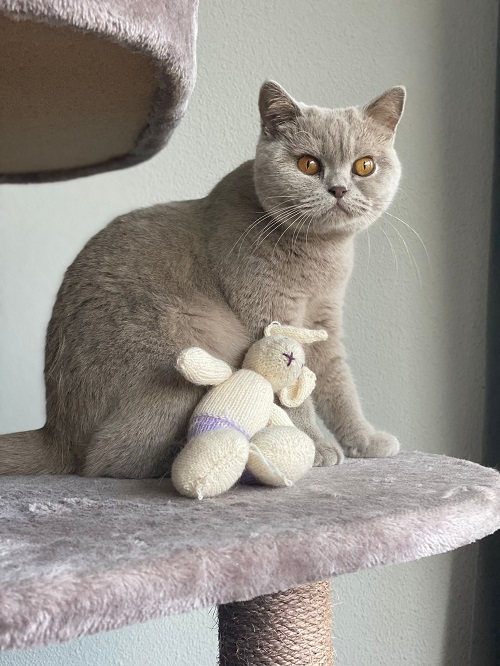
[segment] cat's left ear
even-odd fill
[[[403,86],[397,86],[388,90],[368,104],[364,109],[364,114],[373,119],[376,123],[385,127],[394,133],[401,117],[404,109],[406,90]]]
[[[269,135],[276,135],[284,125],[293,123],[302,113],[298,105],[292,97],[277,83],[273,81],[266,81],[261,88],[259,98],[259,108],[263,133]]]

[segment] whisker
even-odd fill
[[[412,267],[412,273],[413,271],[413,265],[414,265],[418,276],[420,287],[422,287],[422,283],[421,276],[417,263],[410,251],[408,246],[405,240],[402,235],[393,223],[386,219],[382,220],[389,224],[394,230],[398,235],[403,243],[407,253],[410,260],[410,263]]]
[[[292,244],[291,253],[293,253],[295,247],[298,240],[299,235],[302,228],[307,221],[309,216],[308,217],[307,211],[306,213],[302,213],[301,218],[300,216],[298,222],[297,220],[298,225],[292,236]]]
[[[280,215],[276,216],[270,223],[266,224],[266,226],[252,243],[251,248],[255,245],[255,250],[263,242],[280,226],[287,223],[288,221],[298,210],[294,211],[289,211]],[[263,234],[269,229],[270,229],[267,234],[262,238]]]
[[[292,220],[292,221],[286,228],[279,237],[274,246],[273,250],[273,254],[281,239],[285,234],[293,225],[296,221],[297,220]]]
[[[399,265],[396,252],[395,251],[392,243],[389,237],[383,228],[381,226],[377,228],[381,229],[380,230],[384,235],[388,242],[390,246],[393,257],[395,262],[396,268],[396,275],[398,278],[399,274]],[[393,282],[393,286],[394,288],[395,281]]]
[[[307,225],[305,239],[305,244],[307,247],[308,239],[308,234],[310,227],[310,226],[313,221],[314,220],[313,215],[309,214],[307,218]]]
[[[255,221],[243,232],[240,235],[234,244],[231,248],[229,252],[229,256],[231,254],[238,244],[239,242],[240,244],[240,248],[238,254],[239,257],[239,253],[240,254],[244,239],[253,228],[258,225],[261,220],[261,218],[259,218],[259,219]]]
[[[258,225],[261,221],[267,217],[273,216],[275,211],[281,212],[289,209],[294,207],[296,204],[288,207],[282,208],[280,204],[277,204],[275,207],[261,215],[250,225],[246,229],[238,238],[230,250],[229,255],[235,248],[240,242],[240,249],[238,255],[240,255],[243,242],[246,237],[254,227]],[[304,200],[307,202],[310,198]]]
[[[292,221],[285,231],[289,229],[297,220],[293,219],[297,213],[307,212],[310,208],[306,203],[302,203],[290,208],[295,208],[295,210],[290,210],[284,215],[276,217],[278,224],[273,227],[267,234],[264,238],[261,239],[262,234],[260,234],[257,240],[260,240],[260,244],[265,241],[268,236],[279,226],[286,223],[290,218]]]
[[[406,191],[405,191],[400,185],[398,189],[405,194],[405,195],[412,204],[414,204],[414,201]]]
[[[308,236],[309,230],[314,218],[313,217],[311,214],[306,231],[305,242],[306,246],[308,242]]]
[[[289,217],[278,222],[271,223],[270,228],[267,234],[262,237],[262,235],[254,242],[255,246],[252,251],[252,255],[256,251],[261,244],[265,242],[268,237],[281,226],[287,223],[290,218]]]
[[[296,195],[294,194],[292,195],[274,195],[268,196],[263,199],[263,202],[265,202],[271,199],[292,199],[296,198]]]
[[[292,250],[293,252],[294,243],[297,239],[304,221],[307,219],[307,211],[304,211],[301,215],[297,221],[297,226],[292,236]]]
[[[286,203],[288,202],[279,203],[274,207],[262,214],[256,221],[257,222],[270,216],[275,216],[275,215],[294,208],[298,206],[302,205],[302,202],[297,204],[293,204],[289,206],[282,207],[282,203]]]
[[[265,241],[267,237],[277,229],[290,218],[285,217],[278,220],[274,219],[270,221],[266,224],[264,228],[254,240],[251,245],[249,249],[253,251],[257,249],[260,244]]]
[[[298,210],[291,214],[288,219],[292,219],[292,221],[285,229],[276,242],[273,249],[273,254],[281,239],[290,228],[295,224],[301,220],[304,215],[307,215],[307,213],[310,209],[306,207],[302,207],[306,210]],[[299,214],[298,219],[295,215]],[[283,221],[282,224],[286,223],[286,221]]]
[[[426,246],[418,232],[406,222],[400,218],[386,211],[384,214],[388,215],[393,218],[402,223],[414,233],[420,242],[423,248],[426,255],[429,266],[432,273],[432,266],[430,258]]]

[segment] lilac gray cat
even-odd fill
[[[397,189],[401,168],[393,146],[396,127],[403,111],[405,92],[402,87],[392,88],[363,108],[324,109],[295,102],[276,82],[266,82],[261,89],[259,101],[262,128],[254,160],[246,162],[222,179],[208,196],[203,199],[162,204],[121,216],[90,240],[67,271],[57,297],[47,335],[45,373],[48,421],[40,430],[0,436],[0,474],[72,473],[134,478],[166,475],[186,436],[188,420],[204,389],[187,382],[174,367],[177,354],[186,347],[198,346],[238,368],[246,350],[272,321],[329,332],[329,340],[307,347],[307,364],[319,378],[312,399],[289,412],[293,422],[315,440],[317,466],[342,462],[344,452],[350,456],[390,456],[400,449],[396,437],[376,430],[364,419],[342,344],[342,311],[346,285],[353,265],[353,238],[385,212]],[[325,436],[315,423],[316,410],[333,435]]]

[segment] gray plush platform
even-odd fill
[[[0,480],[0,647],[4,649],[57,642],[158,617],[273,592],[365,568],[411,560],[453,549],[488,535],[500,527],[500,474],[472,463],[436,455],[402,453],[396,459],[348,461],[339,467],[315,469],[294,487],[285,490],[243,485],[218,498],[196,501],[176,496],[168,480],[135,481],[71,477],[5,477]]]

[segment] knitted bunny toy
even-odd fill
[[[242,369],[235,371],[226,363],[195,347],[184,350],[177,359],[177,367],[184,377],[195,384],[212,387],[197,405],[191,418],[187,443],[175,460],[172,467],[172,482],[180,494],[201,499],[223,493],[235,484],[246,469],[259,481],[267,485],[284,486],[291,485],[312,467],[315,455],[314,443],[307,435],[295,427],[285,411],[274,403],[274,392],[285,407],[297,407],[310,395],[315,385],[316,375],[304,365],[305,355],[300,343],[309,343],[326,339],[327,331],[302,329],[274,322],[265,328],[264,337],[252,345],[245,356]]]

